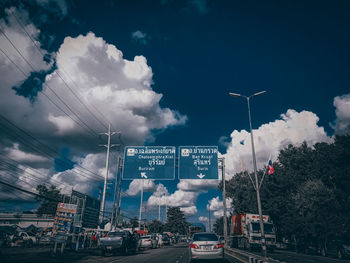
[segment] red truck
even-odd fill
[[[231,236],[231,243],[232,247],[253,250],[261,250],[261,237],[260,224],[259,220],[260,218],[258,214],[241,213],[233,216],[232,219],[232,224],[230,236]],[[270,217],[267,215],[263,215],[264,230],[267,249],[270,251],[274,250],[276,246],[276,236],[275,229]]]

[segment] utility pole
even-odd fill
[[[117,205],[117,210],[116,217],[117,215],[116,222],[116,227],[119,223],[120,214],[121,200],[121,185],[122,179],[123,165],[122,166],[123,159],[121,158],[119,158],[118,170],[120,169],[118,184],[118,188]]]
[[[222,173],[223,191],[223,208],[224,212],[223,219],[224,231],[223,229],[224,235],[225,244],[226,246],[228,241],[227,234],[227,216],[226,199],[226,195],[225,178],[225,159],[223,156],[222,161]]]
[[[117,134],[114,132],[111,133],[110,128],[110,124],[109,124],[107,133],[102,133],[108,136],[108,144],[103,146],[107,147],[106,166],[106,172],[104,180],[104,184],[102,197],[102,201],[100,209],[100,213],[99,222],[101,224],[103,220],[104,216],[105,208],[105,203],[107,184],[109,168],[109,160],[110,148],[117,145],[111,145],[110,143],[111,135]]]
[[[208,209],[209,215],[208,219],[209,223],[209,232],[211,232],[211,216],[210,205],[209,203]]]
[[[158,207],[158,221],[160,221],[160,202],[159,200]]]
[[[111,229],[112,231],[112,226],[117,226],[117,202],[119,179],[118,175],[119,171],[119,166],[120,158],[118,158],[117,168],[117,172],[115,182],[114,194],[113,203],[113,207],[111,219]]]
[[[141,230],[141,226],[142,212],[143,196],[143,179],[142,181],[141,196],[140,204],[139,219],[139,230]]]

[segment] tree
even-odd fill
[[[155,220],[153,220],[150,224],[149,222],[148,229],[150,233],[162,233],[164,230],[164,225],[161,221]]]
[[[138,227],[139,223],[137,218],[135,217],[131,219],[130,220],[130,224],[132,228],[134,228]]]
[[[270,215],[276,227],[278,238],[284,237],[289,239],[300,238],[311,240],[322,241],[335,235],[346,237],[350,237],[350,161],[350,135],[345,136],[336,136],[333,143],[317,143],[310,148],[305,142],[299,146],[290,145],[279,152],[278,158],[274,165],[275,171],[274,175],[266,176],[260,190],[263,213]],[[232,197],[235,213],[244,212],[257,213],[256,194],[247,173],[238,173],[226,183],[227,196]],[[264,169],[258,171],[258,176],[261,180]]]
[[[189,226],[189,224],[185,219],[184,214],[180,209],[179,207],[169,207],[167,211],[167,221],[165,225],[165,230],[173,233],[186,234]]]
[[[223,217],[219,217],[221,218],[218,218],[214,224],[214,231],[217,235],[222,236],[224,236],[224,232],[223,229],[224,231]],[[227,232],[229,235],[230,231],[230,222],[231,221],[227,220]]]
[[[53,185],[52,184],[49,188],[45,185],[38,185],[36,189],[41,197],[36,197],[36,200],[42,202],[37,210],[38,215],[41,216],[44,214],[50,215],[54,216],[56,212],[57,208],[59,202],[62,202],[64,196],[60,194],[60,190],[55,188],[57,187]]]

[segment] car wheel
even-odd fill
[[[339,249],[337,252],[337,257],[338,259],[342,259],[343,257],[341,250]]]

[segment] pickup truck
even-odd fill
[[[136,252],[138,248],[138,237],[132,234],[128,231],[113,231],[108,233],[106,237],[104,237],[100,238],[99,242],[99,246],[103,255],[104,255],[108,252],[117,253],[115,252],[120,252],[126,255],[130,253],[131,252]]]

